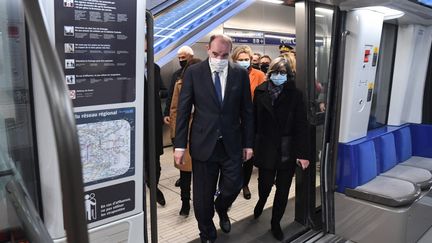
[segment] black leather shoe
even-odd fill
[[[163,194],[160,190],[160,189],[157,188],[157,196],[156,194],[157,198],[156,196],[157,204],[158,202],[161,206],[165,206],[166,202]]]
[[[217,211],[218,214],[220,219],[220,226],[221,230],[225,233],[229,233],[231,230],[231,224],[228,216],[226,212],[224,213]]]
[[[279,224],[275,225],[276,224],[272,224],[271,231],[274,237],[275,238],[280,241],[282,241],[284,239],[284,235]]]
[[[180,177],[177,181],[176,179],[175,186],[176,187],[180,187],[180,182],[181,184]]]
[[[190,205],[189,200],[185,201],[182,201],[182,205],[181,210],[180,209],[179,215],[187,217],[188,216],[189,216],[190,209]]]
[[[243,186],[243,195],[246,200],[252,199],[251,198],[251,193],[248,187],[249,186],[245,186],[244,188]]]
[[[264,205],[265,207],[265,202],[261,201],[263,200],[258,200],[258,201],[254,209],[254,218],[257,219],[260,217],[263,211]]]

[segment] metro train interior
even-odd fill
[[[297,169],[290,189],[288,205],[281,223],[285,242],[422,242],[432,242],[432,0],[327,0],[305,1],[283,0],[114,0],[106,1],[84,0],[0,0],[0,243],[13,242],[200,242],[198,226],[192,208],[189,217],[180,216],[180,188],[175,186],[180,171],[174,167],[172,143],[167,125],[163,125],[164,154],[160,156],[161,174],[158,187],[165,197],[165,206],[156,202],[157,188],[146,186],[146,181],[156,181],[156,132],[158,103],[165,110],[171,77],[179,68],[178,49],[190,45],[196,58],[206,60],[209,37],[218,33],[231,37],[234,46],[247,45],[255,52],[273,59],[280,55],[279,45],[289,45],[296,58],[295,83],[306,99],[311,164],[307,170]],[[228,235],[218,228],[217,242],[278,242],[269,231],[274,187],[260,219],[254,219],[253,211],[258,199],[258,172],[254,167],[249,185],[251,196],[248,200],[241,191],[228,213],[233,229]],[[156,63],[160,68],[161,83],[157,82],[153,73]],[[145,164],[149,164],[149,177],[145,176]]]

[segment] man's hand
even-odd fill
[[[251,159],[253,155],[253,149],[251,148],[244,148],[243,151],[243,161],[247,161]]]
[[[186,151],[175,150],[174,153],[174,159],[176,164],[178,165],[182,165],[184,164],[184,160],[183,160],[185,152]]]
[[[308,161],[310,160],[301,159],[297,159],[297,161],[301,164],[299,164],[304,171],[306,168],[308,168],[310,162]]]
[[[169,116],[165,116],[163,119],[163,120],[166,125],[170,125],[170,117]]]

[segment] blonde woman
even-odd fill
[[[266,78],[264,73],[261,71],[256,69],[251,66],[252,56],[252,51],[250,47],[246,45],[240,45],[235,48],[233,52],[231,57],[233,61],[241,66],[247,70],[249,75],[250,83],[250,88],[253,100],[254,91],[257,86],[264,82]],[[243,163],[243,176],[244,174],[243,183],[243,194],[244,198],[248,200],[252,197],[248,186],[251,176],[253,169],[253,156],[251,159]]]

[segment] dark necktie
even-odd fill
[[[221,105],[222,103],[222,92],[221,83],[220,79],[219,74],[218,72],[214,72],[215,76],[215,81],[214,83],[217,96],[217,97],[219,101]]]

